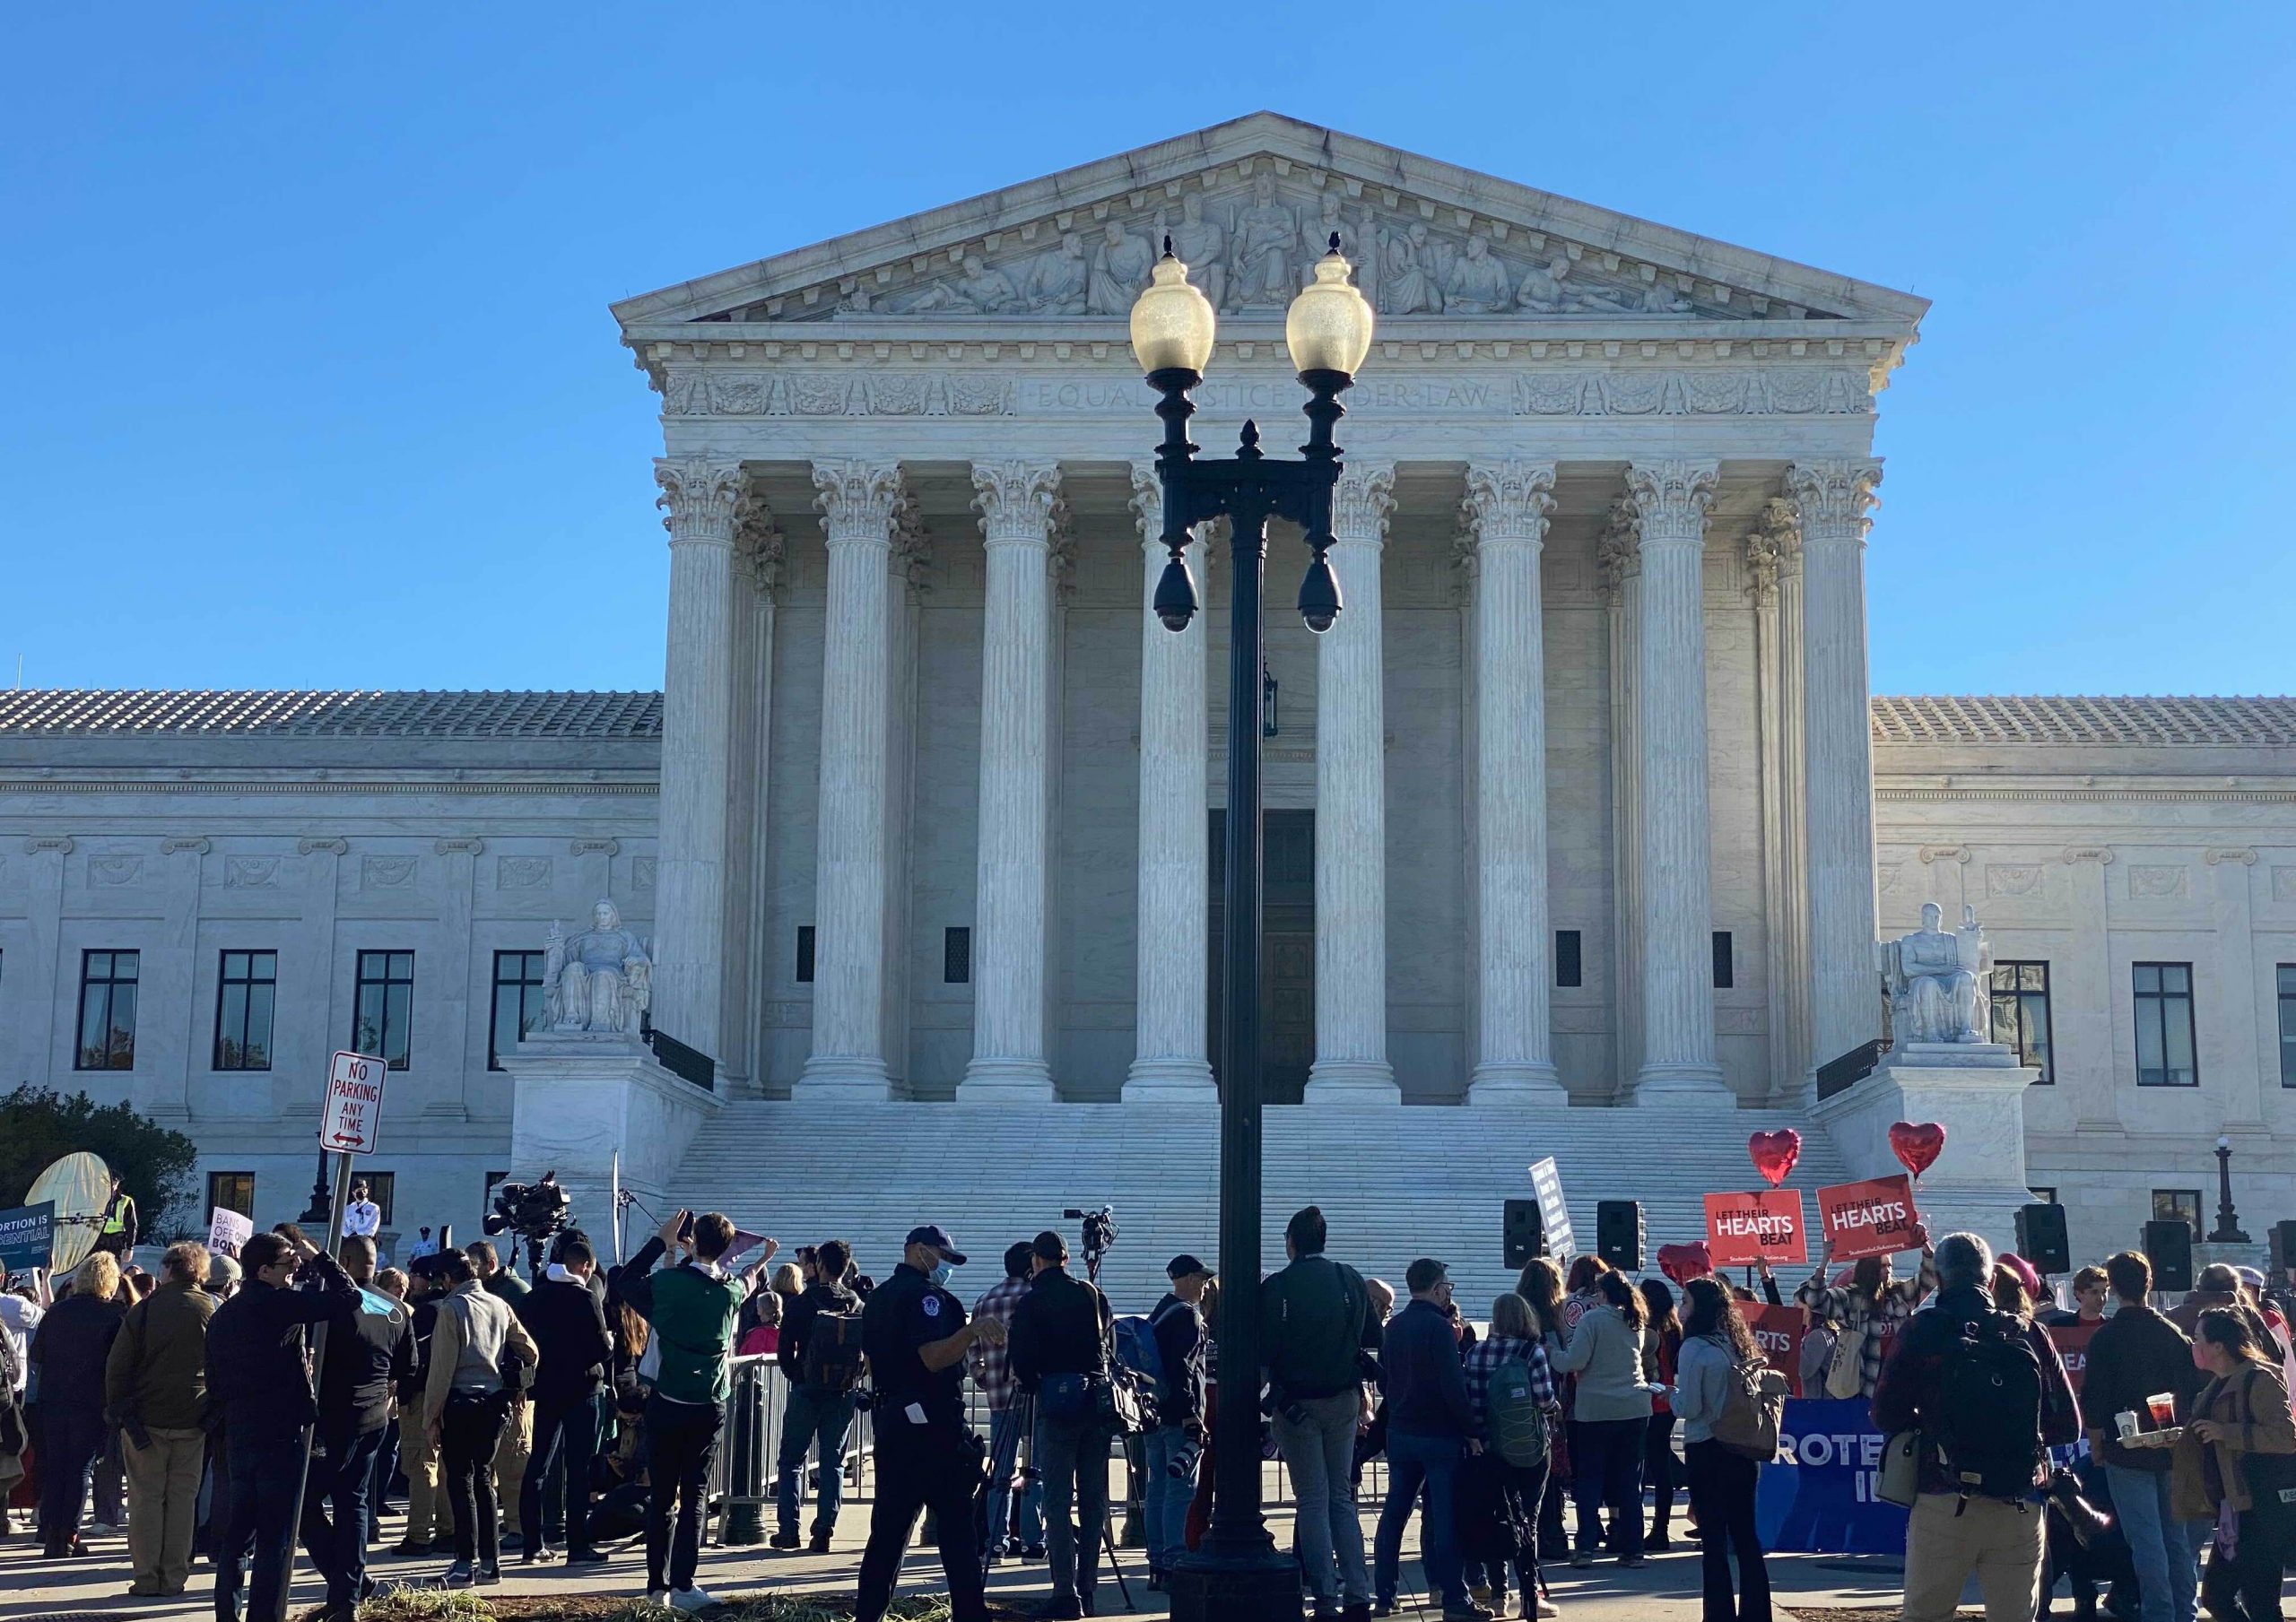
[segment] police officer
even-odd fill
[[[882,1622],[920,1508],[932,1507],[955,1622],[984,1622],[987,1615],[974,1503],[984,1469],[981,1444],[964,1421],[961,1392],[968,1352],[976,1342],[996,1347],[1005,1342],[1004,1326],[992,1318],[969,1323],[961,1302],[944,1287],[951,1268],[967,1260],[944,1227],[926,1224],[909,1232],[901,1264],[868,1297],[863,1314],[863,1341],[876,1395],[874,1422],[879,1471],[870,1532],[859,1571],[855,1622]]]

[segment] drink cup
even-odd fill
[[[2125,1444],[2132,1441],[2141,1429],[2138,1416],[2132,1410],[2122,1410],[2115,1415],[2115,1421],[2119,1440]]]
[[[2173,1393],[2163,1392],[2148,1395],[2145,1400],[2146,1407],[2153,1427],[2159,1428],[2168,1428],[2175,1423],[2175,1408]]]

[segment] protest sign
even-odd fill
[[[1851,1261],[1921,1248],[1924,1239],[1909,1179],[1904,1174],[1822,1187],[1817,1192],[1823,1238],[1833,1262]]]
[[[1863,1400],[1788,1399],[1785,1406],[1778,1461],[1761,1466],[1756,1497],[1757,1531],[1768,1551],[1903,1555],[1909,1512],[1877,1496],[1884,1436],[1872,1422],[1868,1401]]]
[[[1539,1207],[1547,1254],[1561,1263],[1567,1262],[1576,1253],[1575,1242],[1555,1161],[1551,1156],[1531,1163],[1529,1169]]]
[[[1757,1305],[1741,1304],[1741,1314],[1769,1364],[1787,1379],[1790,1396],[1802,1396],[1799,1366],[1805,1329],[1801,1307]]]
[[[56,1204],[52,1200],[0,1211],[0,1275],[51,1266]]]
[[[1752,1264],[1765,1260],[1772,1263],[1801,1263],[1807,1260],[1804,1201],[1799,1191],[1767,1190],[1732,1193],[1708,1193],[1704,1198],[1711,1259],[1716,1267]]]
[[[2089,1346],[2103,1320],[2095,1323],[2081,1323],[2050,1327],[2046,1331],[2064,1364],[2072,1389],[2077,1397],[2082,1390]]]
[[[208,1247],[211,1252],[236,1258],[242,1245],[253,1236],[254,1227],[250,1218],[226,1208],[216,1207],[212,1210]]]

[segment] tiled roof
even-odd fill
[[[0,690],[0,737],[122,733],[306,737],[334,736],[417,736],[473,738],[653,739],[662,733],[662,695],[657,692],[570,691],[422,691]]]
[[[2296,745],[2296,697],[1874,697],[1871,701],[1873,738],[1878,743],[1936,743],[2137,746],[2141,747]]]

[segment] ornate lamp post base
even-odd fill
[[[1298,1563],[1271,1545],[1257,1553],[1223,1554],[1208,1548],[1176,1557],[1168,1577],[1171,1622],[1300,1622],[1304,1611],[1301,1576]]]

